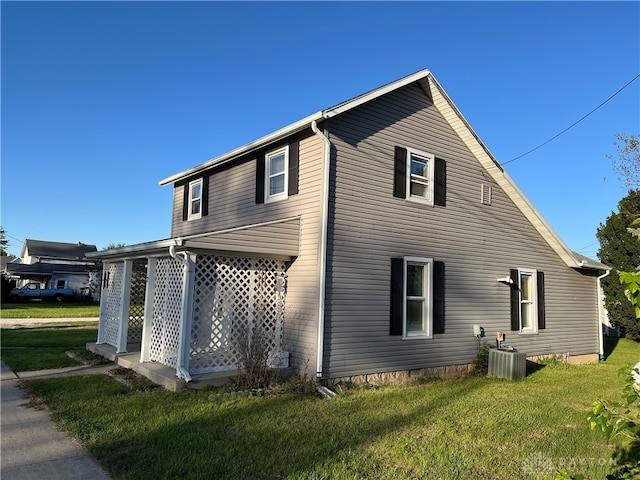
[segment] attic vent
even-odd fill
[[[491,185],[488,185],[483,183],[482,185],[481,183],[481,204],[486,205],[491,205],[492,201],[492,189]]]

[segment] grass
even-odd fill
[[[59,302],[26,301],[19,303],[2,303],[0,306],[0,314],[2,318],[17,318],[21,319],[32,318],[70,318],[93,317],[99,317],[99,302],[83,302],[79,301]]]
[[[136,479],[359,479],[363,478],[392,479],[434,478],[443,479],[554,479],[554,468],[565,467],[572,473],[583,473],[588,478],[604,478],[612,449],[587,425],[586,413],[592,401],[599,397],[618,399],[624,380],[616,374],[622,364],[635,363],[640,355],[640,344],[622,339],[616,345],[605,363],[588,366],[549,364],[517,382],[476,377],[459,380],[426,381],[406,386],[364,387],[347,389],[331,401],[310,393],[300,393],[300,384],[291,384],[278,393],[259,397],[248,393],[228,395],[225,390],[170,392],[140,382],[131,387],[106,376],[72,377],[22,382],[29,393],[47,405],[59,427],[81,442],[115,480]]]
[[[66,351],[72,351],[87,362],[94,363],[98,361],[96,356],[87,352],[85,346],[87,342],[94,342],[97,337],[97,327],[48,327],[46,328],[33,328],[1,329],[1,339],[0,356],[3,362],[16,372],[56,368],[78,365],[80,363],[66,355]]]

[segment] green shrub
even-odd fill
[[[488,363],[490,346],[488,342],[485,341],[479,349],[478,353],[473,363],[473,375],[480,376],[486,376],[488,372]]]
[[[618,374],[627,374],[627,380],[621,395],[621,401],[615,402],[600,399],[593,403],[588,416],[592,429],[599,430],[607,442],[616,440],[617,444],[612,455],[615,465],[612,473],[606,476],[607,480],[628,480],[640,478],[640,408],[636,402],[640,396],[640,386],[633,377],[631,366],[624,366]],[[638,369],[634,370],[639,373]]]

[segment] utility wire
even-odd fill
[[[631,80],[612,95],[591,111],[582,117],[571,125],[560,132],[548,140],[534,148],[506,162],[502,163],[502,165],[505,165],[521,158],[537,150],[560,136],[581,122],[585,119],[603,106],[624,90],[627,87],[640,77],[640,73]]]

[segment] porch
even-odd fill
[[[218,232],[207,236],[161,241],[102,252],[95,255],[103,261],[100,315],[97,341],[86,346],[92,351],[135,371],[172,390],[183,388],[186,384],[195,388],[223,383],[236,376],[242,368],[246,342],[263,341],[269,368],[288,368],[288,354],[282,351],[286,292],[287,266],[298,253],[297,233],[291,236],[296,241],[280,243],[277,250],[242,252],[222,250],[224,236]],[[299,218],[278,222],[286,231],[299,230]],[[237,228],[233,233],[238,238]]]

